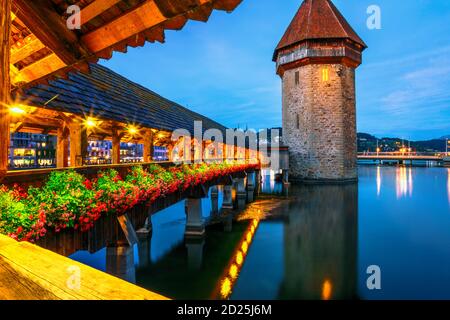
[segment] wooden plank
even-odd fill
[[[68,29],[65,22],[58,14],[49,0],[14,0],[14,7],[17,16],[43,44],[55,53],[66,65],[70,65],[74,64],[84,57],[88,57],[88,52],[83,48],[76,33]]]
[[[113,6],[121,1],[122,0],[95,0],[95,1],[91,3],[85,7],[81,10],[81,25],[83,25],[91,20],[109,9]]]
[[[11,58],[10,64],[14,64],[26,58],[44,48],[45,48],[45,45],[38,39],[33,35],[29,35],[25,40],[26,44],[20,48],[15,50],[11,50]]]
[[[6,174],[8,166],[8,155],[10,139],[10,116],[8,107],[10,98],[10,47],[11,13],[11,0],[0,0],[0,27],[1,25],[0,34],[0,177],[2,177]]]
[[[57,55],[53,53],[34,63],[20,70],[18,74],[15,79],[15,82],[30,82],[34,80],[38,79],[54,72],[62,68],[66,67],[66,65]]]
[[[168,299],[156,293],[151,292],[92,268],[29,243],[12,241],[4,235],[0,235],[0,298],[7,299],[28,299],[37,300],[41,299],[92,300],[166,300]]]
[[[165,21],[166,17],[161,12],[153,0],[148,0],[133,10],[121,16],[107,24],[83,36],[82,40],[90,51],[97,52],[112,46],[123,40]]]

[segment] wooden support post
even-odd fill
[[[57,168],[61,168],[68,167],[68,163],[69,143],[69,131],[64,125],[63,127],[59,127],[57,131],[57,149],[56,153],[57,163]]]
[[[121,135],[118,129],[117,128],[113,128],[112,133],[112,164],[120,164],[120,149]]]
[[[86,129],[81,123],[77,122],[73,122],[69,125],[70,139],[70,165],[73,167],[78,167],[83,166],[86,158],[87,150],[87,134]]]
[[[173,161],[173,151],[174,147],[173,143],[169,143],[171,144],[167,145],[167,153],[168,161]]]
[[[151,162],[153,161],[154,147],[154,137],[153,133],[151,129],[149,129],[144,132],[143,137],[144,141],[143,146],[143,159],[144,163],[147,162]]]
[[[0,178],[5,175],[8,169],[8,158],[10,139],[10,117],[8,108],[10,97],[10,41],[11,19],[11,0],[0,0]]]

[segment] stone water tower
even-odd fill
[[[357,151],[355,85],[355,69],[362,63],[362,51],[367,47],[330,0],[304,0],[299,10],[275,50],[274,60],[277,64],[277,73],[282,79],[283,100],[282,104],[283,124],[283,142],[290,148],[290,180],[306,182],[351,182],[357,180]]]

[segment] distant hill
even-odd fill
[[[378,142],[378,146],[382,152],[391,152],[398,151],[402,146],[402,145],[406,147],[410,146],[414,151],[421,152],[445,152],[446,136],[436,139],[429,140],[423,141],[413,141],[403,140],[399,138],[393,138],[385,137],[380,139],[370,134],[364,133],[358,133],[358,152],[362,152],[367,151],[375,152],[377,147],[377,140]]]

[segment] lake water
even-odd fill
[[[259,197],[244,210],[233,214],[211,214],[211,202],[209,198],[202,200],[204,217],[209,222],[204,240],[184,240],[185,218],[184,201],[152,216],[153,231],[152,238],[132,248],[105,248],[93,254],[78,251],[71,258],[123,278],[140,286],[175,299],[209,299],[213,298],[236,299],[450,299],[450,169],[444,168],[359,166],[359,184],[340,186],[290,186],[286,188],[264,175]],[[381,290],[369,290],[367,284],[369,266],[379,266]],[[223,196],[219,193],[219,206]]]

